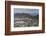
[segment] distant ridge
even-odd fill
[[[14,14],[14,19],[16,17],[21,18],[25,17],[24,18],[28,17],[26,18],[31,18],[33,17],[29,14],[25,13],[18,13]]]
[[[18,17],[19,18],[27,18],[38,19],[39,17],[39,15],[38,14],[34,16],[33,17],[33,13],[32,15],[27,13],[15,13],[14,16],[14,18]]]

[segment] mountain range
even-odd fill
[[[39,15],[38,14],[34,14],[22,13],[15,13],[14,16],[14,18],[18,17],[19,18],[24,18],[22,17],[26,18],[29,17],[27,18],[31,18],[38,19],[39,17]]]

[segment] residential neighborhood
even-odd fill
[[[15,15],[14,13],[14,27],[29,27],[34,26],[38,26],[39,20],[38,21],[38,16],[36,15],[35,17],[26,13],[25,15],[25,13],[21,13],[20,15],[20,13],[16,13]]]

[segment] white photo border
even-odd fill
[[[29,6],[17,5],[11,5],[11,27],[10,28],[11,32],[18,31],[24,31],[35,30],[42,30],[42,7],[40,6]],[[39,19],[39,26],[37,27],[19,27],[21,28],[18,27],[14,28],[14,8],[22,8],[33,9],[39,9],[39,16],[40,14]]]

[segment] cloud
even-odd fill
[[[26,9],[22,8],[24,9],[20,8],[14,8],[14,13],[23,13],[34,14],[38,14],[39,13],[39,9]]]

